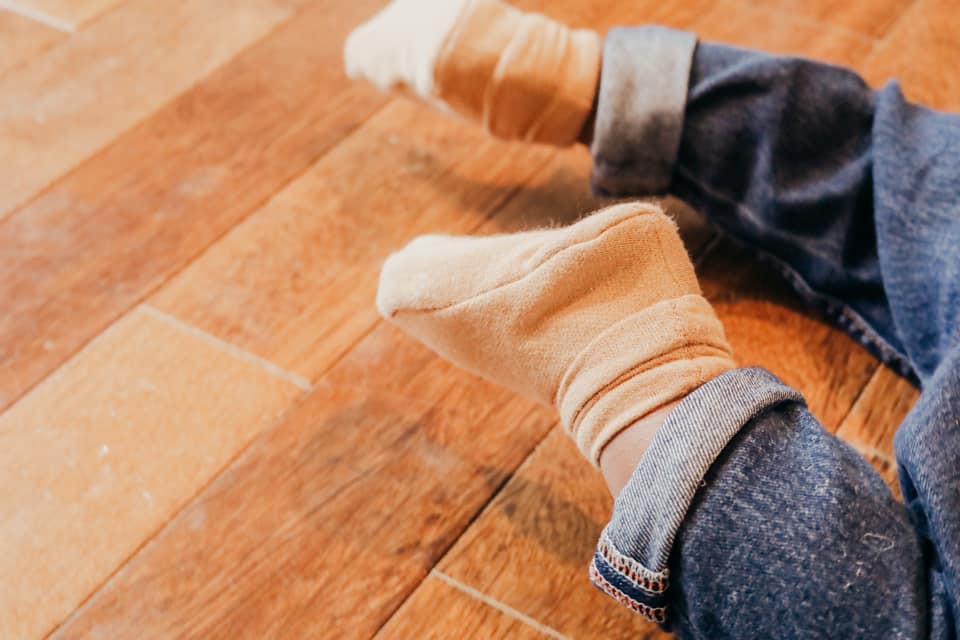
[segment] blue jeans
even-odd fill
[[[627,606],[688,638],[956,638],[960,629],[960,162],[960,117],[907,104],[895,82],[875,92],[848,69],[698,42],[691,34],[655,27],[614,30],[607,36],[592,149],[594,189],[612,195],[640,195],[668,191],[688,201],[724,232],[751,246],[764,261],[788,277],[798,291],[890,366],[922,387],[922,396],[895,435],[895,449],[904,503],[897,502],[871,467],[847,445],[825,431],[796,392],[762,369],[737,369],[711,381],[686,398],[669,416],[619,497],[589,570],[595,585]]]

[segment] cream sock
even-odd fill
[[[565,145],[574,143],[592,107],[600,69],[600,41],[595,31],[571,29],[538,14],[521,12],[497,0],[397,0],[349,35],[345,48],[345,65],[349,76],[367,78],[382,89],[409,89],[425,99],[441,103],[457,113],[479,122],[496,137]]]
[[[470,371],[557,408],[562,422],[586,457],[597,465],[604,446],[626,427],[735,366],[719,320],[700,292],[694,271],[673,222],[653,205],[633,203],[606,208],[569,227],[486,237],[422,236],[388,258],[382,272],[376,304],[382,314],[445,358]]]

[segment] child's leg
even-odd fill
[[[717,320],[698,293],[692,270],[673,225],[648,205],[608,208],[568,228],[480,238],[434,236],[417,240],[386,262],[377,303],[384,315],[452,361],[504,385],[557,406],[562,421],[589,460],[602,464],[626,433],[642,428],[641,446],[626,447],[635,469],[618,497],[590,569],[595,585],[641,615],[676,627],[690,637],[945,637],[954,590],[944,568],[957,559],[955,537],[935,547],[940,556],[925,556],[926,529],[915,530],[907,508],[895,501],[874,471],[851,448],[823,430],[808,411],[800,395],[761,369],[734,369]],[[957,519],[950,491],[915,493],[918,512],[933,504],[937,533],[953,534]],[[915,459],[927,469],[946,469],[955,456],[930,442]],[[958,412],[945,409],[937,417],[941,431],[955,424]],[[657,409],[678,402],[661,424]]]
[[[659,430],[615,504],[614,512],[600,539],[590,572],[596,586],[633,610],[660,622],[661,617],[684,638],[949,638],[954,631],[950,613],[957,600],[946,592],[946,581],[904,505],[897,503],[871,467],[852,448],[825,431],[810,413],[799,394],[762,369],[736,369],[709,382],[682,401]]]
[[[960,159],[960,117],[906,104],[895,84],[873,92],[853,72],[809,61],[781,58],[710,44],[699,44],[692,58],[687,103],[673,112],[683,120],[676,156],[665,158],[672,165],[670,190],[691,202],[722,228],[763,251],[796,285],[899,370],[920,379],[925,392],[896,435],[895,446],[903,491],[917,532],[925,587],[931,603],[928,634],[954,626],[960,603],[960,401]],[[644,175],[644,156],[619,143],[659,121],[663,113],[623,112],[616,107],[647,70],[642,58],[632,65],[627,43],[655,41],[644,29],[615,31],[607,39],[594,145],[594,184],[615,191],[630,190],[630,175]],[[894,539],[893,554],[905,546]]]

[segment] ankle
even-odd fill
[[[658,429],[662,426],[670,412],[681,400],[676,400],[633,423],[613,438],[609,442],[600,454],[599,467],[612,495],[617,496],[629,480],[644,453],[651,443]]]

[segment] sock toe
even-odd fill
[[[422,235],[389,257],[382,268],[377,297],[377,308],[385,318],[392,318],[404,311],[428,311],[442,309],[514,282],[540,267],[563,251],[594,240],[612,227],[641,216],[660,216],[674,226],[658,207],[644,203],[625,203],[601,210],[568,227],[479,237],[440,235]]]

